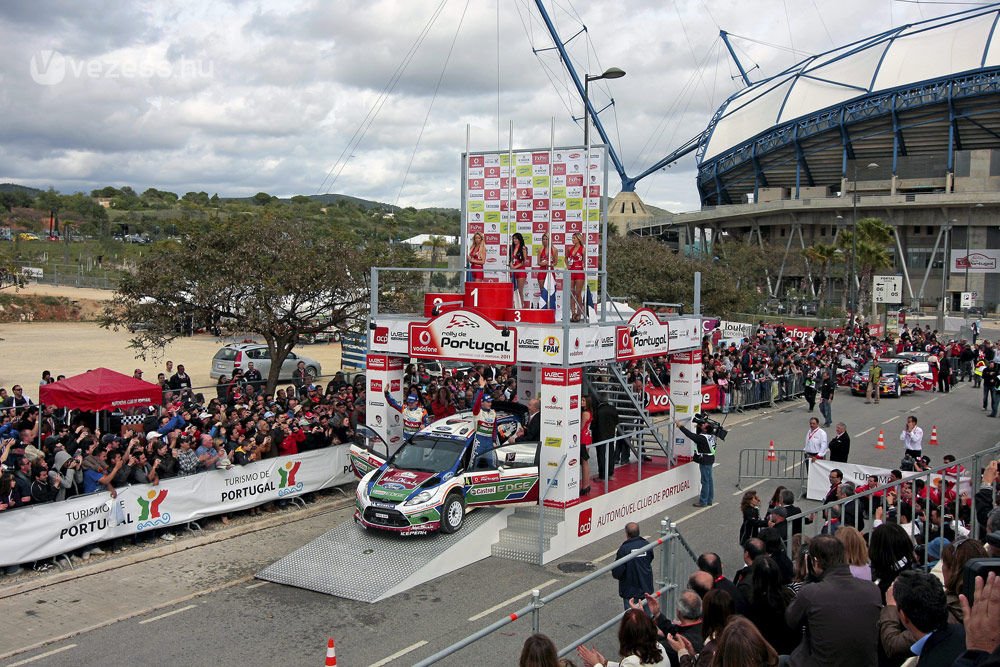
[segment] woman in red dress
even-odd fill
[[[486,251],[483,234],[477,232],[474,236],[471,248],[468,253],[467,258],[470,267],[471,281],[475,282],[484,280],[484,273],[483,269],[486,258]]]
[[[576,232],[572,236],[573,244],[566,254],[566,266],[570,270],[571,292],[571,322],[582,322],[585,308],[583,300],[583,289],[585,281],[585,275],[583,271],[585,253],[582,233]]]
[[[541,247],[539,251],[537,264],[538,268],[537,278],[539,291],[543,289],[546,281],[551,271],[557,267],[559,255],[557,250],[550,242],[548,233],[544,233],[541,238]]]
[[[524,288],[526,280],[527,251],[524,244],[524,240],[521,233],[515,232],[512,236],[511,246],[509,252],[509,265],[511,272],[511,279],[515,286],[515,290],[518,300],[515,304],[515,307],[523,307],[524,303]]]

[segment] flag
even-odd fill
[[[541,287],[539,297],[539,308],[546,309],[550,309],[554,310],[556,307],[556,291],[555,280],[552,272],[546,272],[546,276]]]
[[[594,301],[589,282],[588,281],[586,288],[586,293],[585,302],[588,322],[593,321],[597,316],[596,305]]]

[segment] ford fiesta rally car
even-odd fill
[[[397,451],[388,458],[384,443],[372,430],[364,429],[363,438],[351,446],[350,457],[355,474],[361,478],[356,491],[355,521],[366,528],[392,531],[402,535],[418,535],[436,532],[453,533],[461,528],[467,510],[479,506],[492,506],[537,501],[539,489],[539,442],[495,445],[493,449],[480,453],[472,460],[476,418],[468,410],[452,416],[438,420],[417,432]],[[514,434],[527,409],[522,405],[496,402],[496,433],[502,442]]]
[[[882,370],[882,376],[880,380],[880,396],[889,396],[898,397],[905,393],[910,393],[916,390],[930,390],[932,386],[932,375],[927,363],[904,358],[893,358],[878,362]],[[851,379],[851,390],[853,395],[866,395],[871,362],[867,362]]]

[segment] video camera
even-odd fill
[[[707,431],[719,440],[724,441],[728,434],[728,432],[721,423],[709,417],[703,413],[700,412],[693,417],[693,422],[698,425],[707,424],[711,427]]]

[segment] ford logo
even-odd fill
[[[380,485],[385,489],[390,490],[405,490],[405,486],[399,483],[393,482],[387,482]]]

